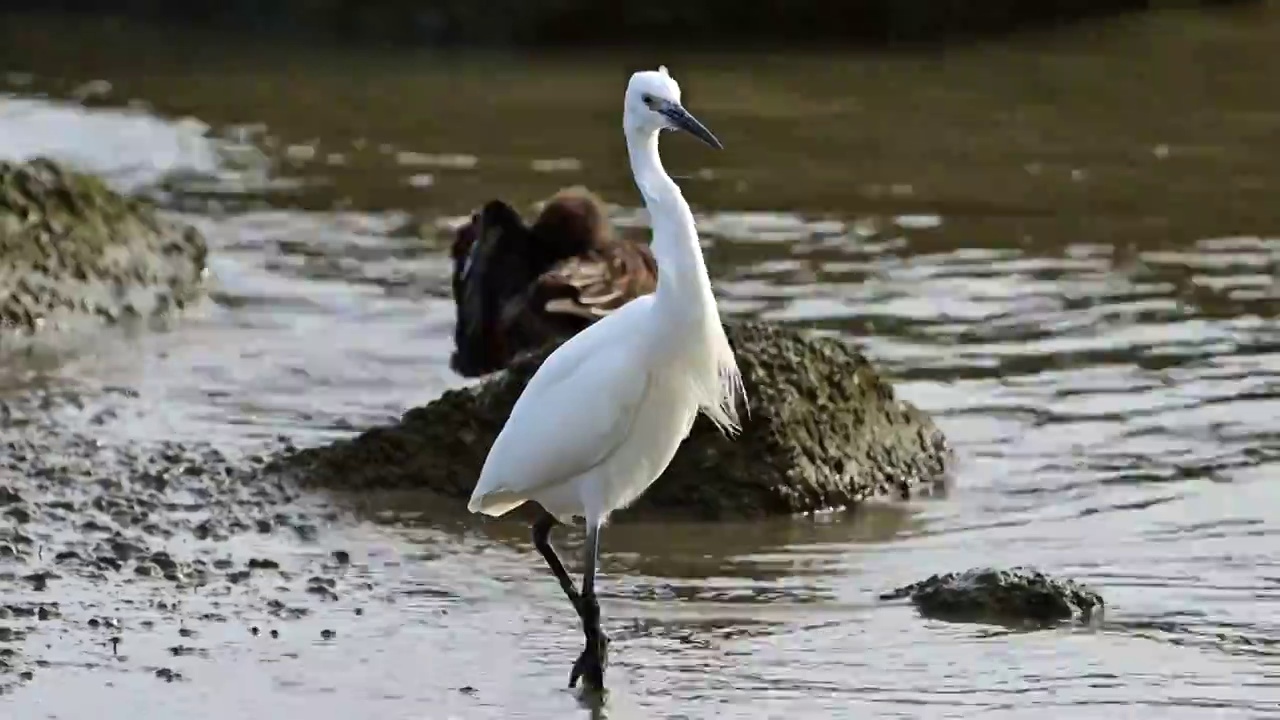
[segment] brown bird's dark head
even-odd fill
[[[556,262],[582,253],[613,240],[613,231],[606,214],[604,203],[598,196],[580,185],[559,191],[546,203],[531,230],[538,238],[540,246],[548,263],[547,268]]]

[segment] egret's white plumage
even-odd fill
[[[701,410],[726,432],[738,431],[736,399],[744,394],[738,367],[722,327],[689,205],[663,168],[658,153],[658,134],[663,129],[686,129],[716,147],[719,142],[682,108],[680,88],[665,69],[634,73],[626,89],[623,122],[632,169],[650,215],[653,232],[652,248],[659,267],[657,291],[633,300],[571,338],[550,355],[525,388],[490,451],[468,505],[468,510],[498,517],[532,499],[563,523],[582,516],[592,530],[601,526],[612,512],[633,503],[665,469]]]

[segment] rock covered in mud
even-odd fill
[[[925,617],[960,622],[986,622],[1010,625],[1045,625],[1074,620],[1088,622],[1104,610],[1104,601],[1096,591],[1072,580],[1051,577],[1034,568],[1020,567],[1001,569],[984,567],[934,576],[881,595],[884,600],[909,598]]]
[[[950,453],[946,440],[925,413],[896,397],[893,388],[857,350],[838,340],[808,336],[798,330],[761,323],[729,323],[725,328],[737,355],[749,401],[749,414],[743,414],[743,432],[736,438],[725,438],[705,417],[700,417],[666,471],[635,506],[621,515],[652,514],[716,518],[786,514],[853,505],[868,497],[889,494],[907,498],[919,484],[942,478]],[[372,429],[356,437],[277,459],[271,466],[306,483],[344,489],[425,489],[462,501],[470,494],[489,449],[523,387],[551,350],[546,349],[515,361],[506,371],[475,387],[450,391],[428,405],[409,411],[394,425]]]
[[[127,316],[147,317],[162,315],[197,298],[204,275],[207,252],[206,242],[196,229],[160,218],[150,204],[116,194],[99,179],[66,169],[44,158],[25,163],[0,162],[0,328],[31,331],[68,317],[97,316],[113,322]]]

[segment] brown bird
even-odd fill
[[[453,291],[456,307],[455,347],[449,366],[462,376],[475,377],[502,369],[517,356],[553,341],[566,339],[636,297],[655,291],[658,267],[648,245],[619,237],[608,222],[602,201],[585,188],[575,187],[560,191],[548,201],[532,226],[527,226],[510,204],[492,199],[457,232],[451,251],[453,262]]]

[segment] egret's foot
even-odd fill
[[[596,632],[594,638],[589,637],[586,646],[575,663],[570,675],[569,688],[575,687],[580,677],[583,681],[584,688],[589,690],[600,691],[604,690],[603,675],[608,662],[608,652],[609,638],[602,632]]]

